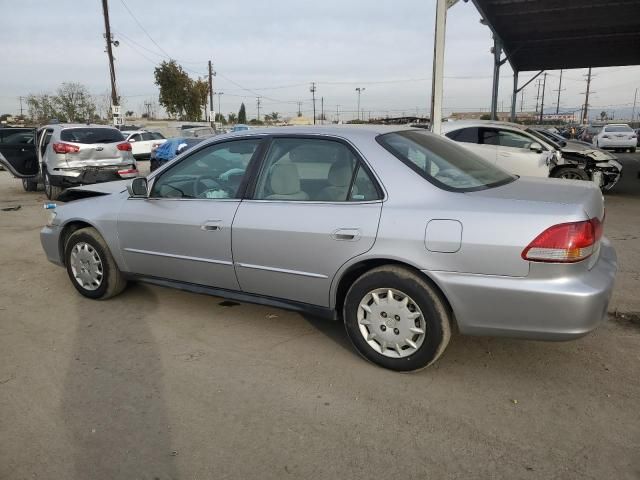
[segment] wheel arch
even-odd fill
[[[70,236],[76,231],[80,229],[89,227],[96,229],[101,236],[102,234],[98,228],[94,225],[90,223],[85,220],[76,219],[66,222],[63,226],[59,237],[58,246],[61,261],[64,266],[66,266],[64,254],[65,250],[66,243]]]
[[[433,279],[426,273],[414,265],[395,259],[382,257],[361,260],[347,267],[340,275],[336,282],[336,286],[331,293],[331,306],[335,309],[338,319],[342,320],[342,307],[348,290],[355,280],[365,273],[375,268],[386,265],[400,266],[408,269],[423,279],[439,294],[451,316],[453,323],[457,323],[454,311],[445,293]]]

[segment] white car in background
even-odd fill
[[[143,158],[148,159],[151,157],[151,152],[160,145],[166,141],[165,137],[160,132],[151,132],[143,130],[137,131],[125,131],[121,132],[125,135],[126,140],[131,143],[133,156],[137,159]]]
[[[554,167],[563,164],[561,152],[541,138],[536,137],[525,131],[523,126],[506,122],[480,121],[451,121],[442,124],[442,134],[490,162],[511,173],[521,176],[541,177],[558,176],[552,173],[560,171]]]
[[[598,134],[593,137],[593,143],[596,147],[604,149],[624,150],[629,149],[632,153],[636,151],[638,140],[636,132],[627,124],[608,124],[603,127]]]

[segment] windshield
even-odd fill
[[[428,181],[445,190],[458,191],[469,191],[482,190],[512,182],[517,178],[493,165],[475,154],[447,139],[420,131],[408,130],[381,135],[376,139],[382,146]]]
[[[121,142],[125,140],[122,132],[114,128],[72,128],[62,130],[59,138],[63,141],[76,143],[87,144],[110,143]]]
[[[628,132],[633,133],[633,130],[627,125],[618,125],[614,126],[607,126],[604,131],[607,132]]]

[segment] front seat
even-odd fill
[[[327,201],[344,201],[347,199],[347,195],[352,176],[352,169],[349,161],[339,161],[333,163],[329,171],[328,176],[329,185],[321,190],[318,195],[318,200]]]
[[[277,163],[272,168],[270,182],[270,186],[273,193],[265,198],[276,200],[309,200],[308,194],[300,190],[300,179],[297,167],[294,163]]]

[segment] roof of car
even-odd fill
[[[77,123],[79,124],[69,123],[57,123],[53,124],[45,125],[45,128],[63,129],[74,128],[101,128],[116,129],[113,125],[90,124],[83,124]]]
[[[441,128],[444,133],[449,131],[467,127],[479,127],[483,126],[488,127],[494,126],[495,127],[504,127],[522,130],[526,130],[527,126],[509,122],[488,120],[453,120],[451,121],[443,122]]]
[[[415,128],[404,125],[376,125],[369,124],[365,125],[325,125],[291,126],[255,128],[247,131],[231,132],[223,136],[228,137],[255,135],[275,135],[279,134],[284,135],[292,134],[303,135],[307,134],[312,135],[330,135],[346,137],[348,136],[371,135],[375,136],[380,134],[389,133],[397,131],[408,130],[424,131],[424,129]]]

